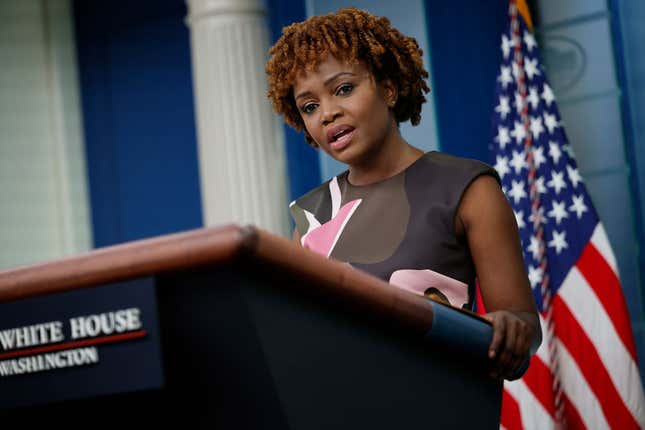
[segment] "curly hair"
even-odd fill
[[[293,87],[298,73],[313,70],[330,55],[338,59],[352,64],[363,63],[378,81],[391,80],[397,88],[398,96],[393,111],[397,124],[409,120],[414,126],[420,122],[422,105],[426,100],[424,94],[430,92],[425,80],[429,75],[423,65],[422,52],[414,38],[405,36],[392,26],[388,18],[374,16],[365,11],[350,7],[341,9],[334,13],[321,16],[314,16],[302,22],[293,24],[283,28],[281,37],[269,51],[270,58],[266,65],[266,72],[268,76],[268,96],[276,112],[284,117],[287,124],[299,131],[304,130],[307,142],[313,146],[317,146],[306,130],[293,96]]]

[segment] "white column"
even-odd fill
[[[288,221],[284,153],[281,132],[266,96],[266,79],[264,71],[269,39],[264,9],[260,0],[187,0],[189,12],[187,21],[191,31],[191,39],[194,93],[196,105],[199,162],[203,212],[205,224],[209,226],[225,223],[251,223],[275,233],[285,234]]]

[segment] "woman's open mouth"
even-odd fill
[[[332,149],[337,150],[343,149],[345,147],[349,144],[353,136],[355,129],[350,126],[338,126],[328,132],[328,140]]]

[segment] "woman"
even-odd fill
[[[290,208],[296,222],[294,238],[305,247],[378,276],[399,287],[462,307],[472,308],[477,278],[488,313],[484,316],[493,324],[493,337],[488,354],[495,364],[493,374],[497,377],[512,377],[525,359],[536,349],[541,340],[540,325],[522,260],[519,236],[513,213],[500,187],[498,176],[491,167],[477,161],[463,159],[436,152],[424,153],[407,142],[400,133],[399,124],[409,119],[414,126],[419,123],[422,104],[429,89],[424,80],[429,75],[423,66],[422,53],[414,39],[404,36],[390,25],[389,20],[354,8],[346,8],[325,16],[317,16],[284,28],[282,36],[271,50],[267,68],[270,99],[276,111],[294,128],[305,132],[306,142],[348,165],[348,170],[293,202]]]

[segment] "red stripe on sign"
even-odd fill
[[[0,354],[0,360],[24,356],[33,355],[50,352],[94,345],[124,341],[144,337],[147,335],[146,331],[142,330],[114,335],[106,336],[78,341],[74,341],[50,345],[14,351]]]
[[[554,407],[554,399],[552,387],[552,376],[549,368],[539,357],[534,355],[531,359],[530,367],[527,372],[523,377],[523,381],[543,407],[552,418],[555,416]]]
[[[557,294],[552,302],[555,324],[556,336],[565,344],[568,351],[574,359],[589,385],[599,401],[603,413],[611,427],[615,429],[639,429],[638,425],[622,400],[595,348],[567,305]]]
[[[614,272],[600,252],[589,242],[584,249],[576,265],[580,272],[597,296],[612,322],[620,338],[626,347],[634,361],[637,362],[635,344],[628,315],[629,315],[624,297],[621,289],[620,282]]]
[[[502,394],[502,404],[500,420],[500,424],[508,430],[522,430],[523,428],[521,418],[521,413],[518,402],[515,399],[505,388]]]
[[[586,426],[582,420],[577,409],[572,403],[566,394],[564,394],[563,397],[566,425],[567,430],[585,430]]]

